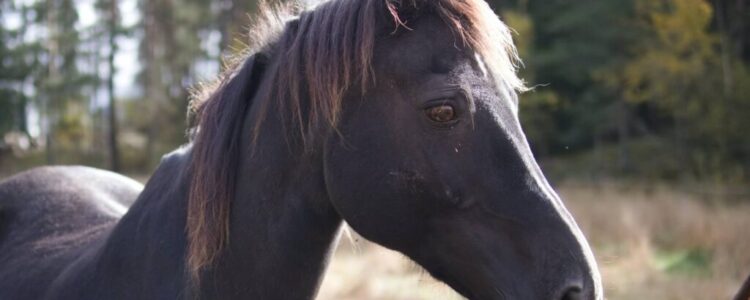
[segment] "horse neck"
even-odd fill
[[[313,299],[316,293],[342,220],[327,201],[320,156],[301,159],[290,154],[283,138],[273,141],[274,132],[258,142],[259,147],[253,156],[243,152],[238,167],[236,193],[231,205],[229,243],[213,266],[202,275],[199,292],[202,299]],[[184,266],[186,247],[185,229],[189,178],[186,173],[191,150],[187,149],[171,155],[164,159],[139,198],[115,228],[98,254],[89,256],[98,258],[93,264],[96,275],[90,275],[114,293],[121,289],[131,293],[137,290],[144,294],[173,294],[185,296],[188,290]]]
[[[315,296],[341,224],[341,219],[329,203],[324,181],[321,155],[313,154],[299,156],[291,152],[278,119],[272,117],[265,121],[263,134],[258,138],[254,151],[244,151],[240,156],[235,194],[231,207],[229,244],[216,265],[205,277],[200,287],[205,298],[227,299],[231,298],[254,299],[311,299]],[[252,132],[253,122],[246,121],[244,133]],[[243,134],[242,145],[250,145],[250,134]]]

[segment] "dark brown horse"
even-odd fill
[[[200,93],[194,107],[198,124],[191,144],[165,157],[143,190],[128,179],[101,171],[78,167],[43,168],[25,172],[0,184],[0,299],[313,299],[344,220],[367,239],[403,253],[460,293],[471,299],[602,299],[602,289],[595,260],[579,228],[538,168],[522,131],[517,114],[517,92],[525,88],[516,74],[517,58],[509,31],[482,0],[333,0],[283,22],[269,11],[269,21],[262,23],[258,44],[212,89]],[[138,198],[123,216],[126,204]]]
[[[748,277],[743,284],[740,289],[737,293],[734,298],[734,300],[750,300],[750,276],[748,276]]]

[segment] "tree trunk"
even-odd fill
[[[727,19],[725,15],[725,7],[717,0],[715,0],[715,13],[716,21],[719,31],[720,47],[722,66],[723,98],[726,98],[731,92],[733,83],[731,63],[731,51],[732,53],[731,44],[731,33],[727,25]]]
[[[117,49],[116,40],[117,35],[119,14],[116,0],[109,0],[109,7],[108,34],[109,42],[108,65],[108,71],[107,85],[109,109],[108,110],[108,119],[109,127],[108,140],[110,167],[112,171],[117,172],[121,171],[120,157],[118,145],[118,132],[117,109],[114,92],[114,87],[115,65],[114,60]]]
[[[230,0],[221,0],[221,10],[219,14],[219,30],[221,37],[219,47],[219,61],[221,64],[222,71],[224,67],[223,60],[224,56],[227,54],[229,45],[232,38],[232,31],[230,27],[232,18],[232,10],[234,7],[234,1]]]
[[[147,140],[145,162],[148,168],[156,164],[157,141],[160,137],[159,132],[161,112],[163,104],[167,102],[168,87],[164,83],[165,57],[166,50],[163,34],[167,32],[163,25],[166,20],[158,14],[163,11],[170,4],[165,4],[163,0],[151,0],[147,1],[143,1],[144,8],[143,25],[145,35],[142,44],[142,58],[144,67],[143,84],[145,93],[145,97],[143,105],[146,115],[146,124],[145,132]]]
[[[618,128],[619,146],[618,144],[619,152],[619,157],[618,161],[620,172],[628,172],[630,163],[629,150],[628,148],[629,146],[630,133],[629,128],[629,110],[627,104],[622,98],[617,104],[618,116]]]
[[[47,80],[51,82],[56,82],[59,72],[56,60],[59,54],[58,48],[57,37],[58,32],[57,28],[57,24],[55,4],[53,0],[46,0],[46,6],[51,9],[47,13],[46,18],[48,34],[47,41],[48,67]],[[45,137],[45,155],[47,164],[55,164],[56,161],[55,148],[54,128],[57,121],[55,116],[57,114],[55,94],[47,91],[45,99],[42,117],[46,121],[43,121]]]

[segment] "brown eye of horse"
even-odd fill
[[[450,105],[439,105],[427,109],[426,111],[427,115],[432,121],[440,123],[445,123],[453,121],[457,118],[456,113],[454,107]]]

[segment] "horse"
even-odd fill
[[[468,299],[603,299],[601,280],[592,251],[578,226],[540,170],[521,127],[518,115],[518,95],[527,89],[517,74],[520,64],[510,30],[483,0],[331,0],[286,17],[284,8],[267,9],[252,34],[253,45],[215,82],[196,92],[190,109],[194,115],[189,144],[165,156],[144,187],[118,175],[82,167],[46,167],[21,173],[0,184],[0,299],[314,299],[344,223],[371,241],[403,254]]]
[[[750,300],[750,276],[748,276],[733,299],[736,300]]]

